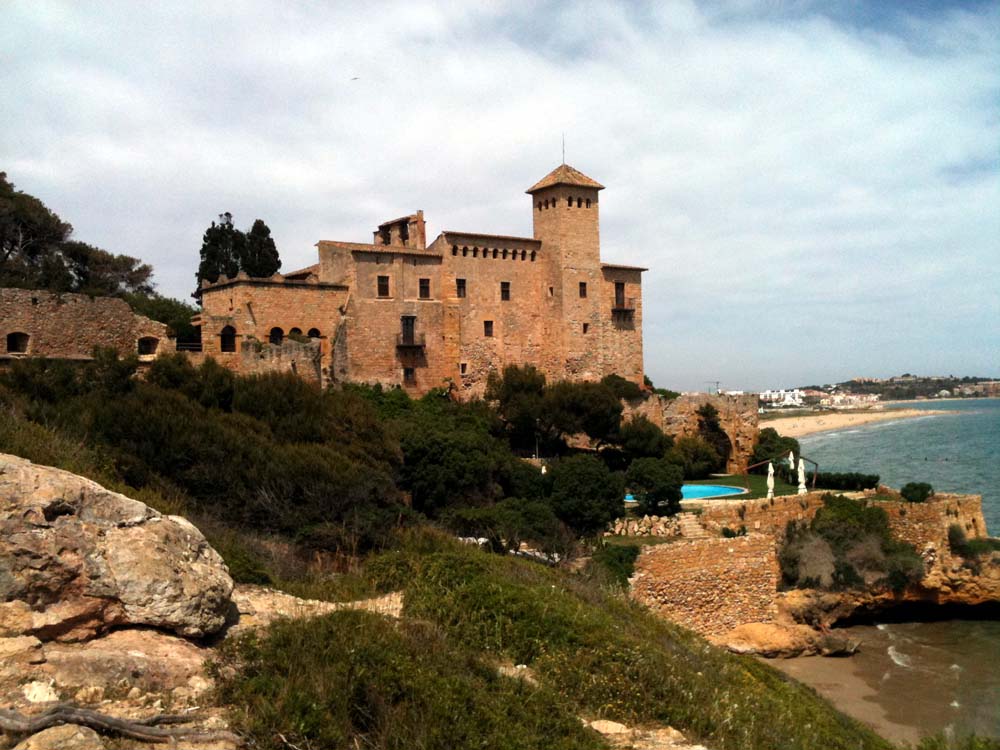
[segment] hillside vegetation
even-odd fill
[[[546,426],[553,469],[545,475],[519,458],[514,417],[480,403],[458,404],[438,392],[414,401],[401,392],[358,387],[323,392],[290,376],[238,377],[211,363],[196,369],[180,358],[160,358],[141,382],[133,377],[135,363],[101,352],[92,363],[77,367],[41,360],[20,362],[0,377],[0,450],[82,474],[167,512],[186,514],[201,527],[240,581],[270,584],[294,594],[329,600],[404,589],[404,617],[397,625],[364,613],[341,612],[312,620],[282,623],[229,643],[218,666],[219,700],[232,707],[232,721],[260,747],[484,748],[602,748],[605,742],[578,719],[610,718],[631,725],[670,725],[713,748],[889,748],[888,742],[838,712],[809,690],[751,658],[727,654],[684,629],[662,622],[622,596],[621,580],[630,555],[600,554],[578,573],[458,544],[446,531],[483,535],[499,553],[520,539],[572,556],[584,537],[620,511],[624,483],[644,481],[652,502],[668,504],[680,472],[654,470],[644,459],[679,467],[671,440],[646,425],[587,418],[607,448],[596,455],[573,453],[556,418]],[[570,414],[600,412],[611,402],[593,389],[559,388],[556,398]],[[498,675],[503,665],[525,664],[537,683]]]

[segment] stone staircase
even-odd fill
[[[707,538],[711,536],[707,530],[701,524],[697,514],[690,512],[681,512],[676,517],[680,526],[681,536],[686,539],[694,539]]]

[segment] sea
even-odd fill
[[[928,620],[924,609],[920,621],[906,621],[907,615],[844,628],[843,634],[862,641],[861,651],[852,657],[788,664],[785,670],[828,696],[845,711],[871,723],[892,739],[912,741],[925,734],[940,732],[953,735],[973,733],[1000,739],[1000,607],[956,612],[942,611]],[[802,454],[818,462],[822,471],[856,471],[879,474],[883,483],[897,488],[910,481],[928,482],[938,491],[982,494],[985,521],[991,535],[1000,537],[1000,399],[963,400],[905,403],[905,407],[929,411],[928,416],[893,420],[800,438]]]

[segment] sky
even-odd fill
[[[377,223],[423,208],[431,238],[444,229],[531,236],[531,200],[523,191],[560,163],[563,134],[567,162],[601,183],[601,239],[604,261],[646,266],[643,317],[646,371],[657,385],[682,390],[777,388],[904,373],[1000,376],[1000,2],[740,0],[648,2],[226,2],[61,2],[4,0],[0,13],[0,171],[73,224],[78,239],[152,263],[159,292],[186,300],[192,291],[203,229],[225,210],[245,229],[258,217],[272,228],[286,271],[312,264],[318,239],[368,241]]]

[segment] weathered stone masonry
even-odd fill
[[[319,376],[323,382],[355,381],[402,387],[418,395],[436,387],[454,386],[461,396],[482,396],[488,372],[513,364],[533,364],[553,380],[595,380],[613,372],[640,384],[643,378],[641,268],[601,263],[600,254],[598,182],[563,164],[529,189],[534,229],[532,238],[445,230],[428,246],[422,211],[386,222],[375,229],[372,243],[319,241],[316,265],[270,279],[225,278],[201,288],[202,312],[194,321],[201,328],[203,351],[238,372],[258,361],[244,355],[246,341],[255,347],[281,344],[289,334],[313,341],[319,350]]]
[[[174,344],[165,325],[133,313],[128,304],[121,299],[72,294],[57,294],[44,291],[0,288],[0,360],[10,361],[22,357],[44,357],[73,360],[89,360],[95,347],[111,347],[123,353],[138,353],[141,359],[151,359],[161,353],[174,351]]]

